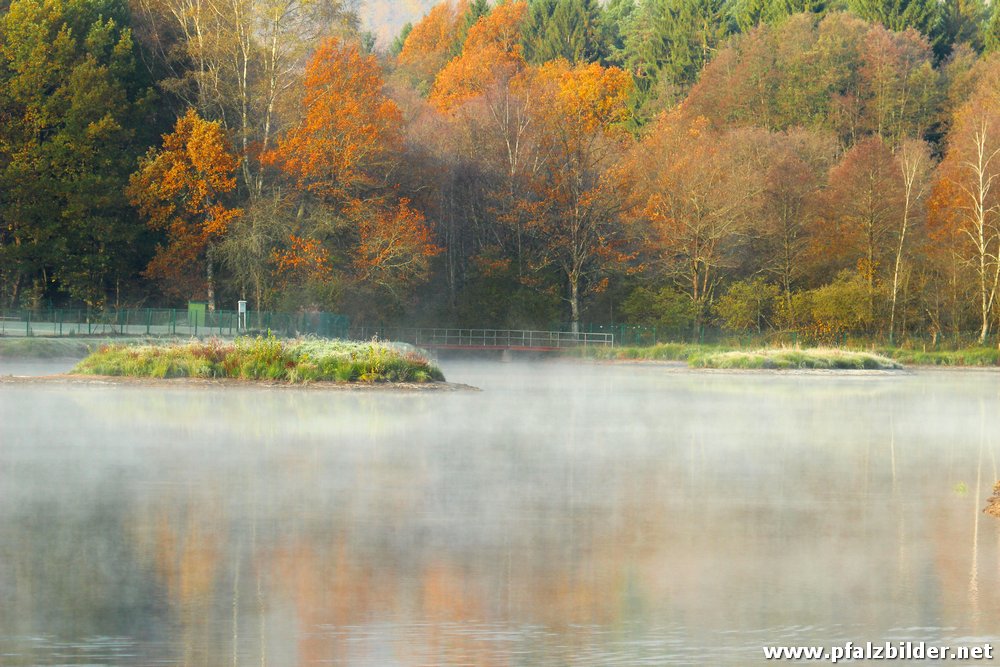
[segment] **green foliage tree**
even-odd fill
[[[606,58],[609,62],[622,66],[626,65],[625,44],[626,35],[630,30],[635,19],[637,5],[636,0],[610,0],[604,5],[600,28],[606,51]]]
[[[453,56],[460,55],[470,29],[481,18],[489,14],[491,8],[488,0],[472,0],[469,4],[458,26],[453,44],[451,50]]]
[[[622,304],[622,312],[629,323],[645,326],[655,326],[665,330],[675,329],[687,333],[696,320],[698,308],[689,296],[670,286],[665,286],[655,291],[645,287],[636,287]]]
[[[390,54],[397,57],[402,50],[406,40],[413,28],[412,22],[407,22],[403,27],[398,35],[395,37],[390,45],[389,50]]]
[[[360,50],[366,54],[375,54],[377,38],[374,32],[368,31],[364,31],[359,34],[359,40]]]
[[[867,21],[880,24],[893,31],[900,32],[913,28],[928,38],[939,54],[947,53],[951,46],[944,39],[942,6],[935,0],[849,0],[849,6],[852,12]]]
[[[657,114],[697,80],[702,68],[714,55],[717,49],[735,27],[729,17],[723,0],[641,0],[624,29],[624,43],[623,64],[632,71],[636,81],[635,119],[641,125]]]
[[[745,32],[762,23],[775,24],[794,14],[805,13],[824,14],[828,9],[830,4],[825,0],[733,0],[728,7],[728,11],[731,18],[741,32]]]
[[[775,305],[780,295],[780,289],[776,286],[765,282],[763,278],[758,277],[752,280],[740,281],[732,284],[726,294],[719,298],[714,307],[715,312],[724,328],[735,332],[762,331],[771,323]]]
[[[529,13],[523,31],[523,45],[525,58],[529,63],[538,64],[561,58],[573,63],[594,62],[604,59],[608,52],[602,40],[603,34],[600,28],[602,13],[597,0],[533,0],[529,6]]]
[[[983,44],[985,52],[992,53],[1000,50],[1000,3],[992,3],[988,21],[984,29],[983,38]]]
[[[7,302],[36,301],[43,297],[68,296],[92,306],[102,306],[120,282],[132,277],[137,261],[133,251],[142,229],[125,200],[124,186],[147,137],[139,130],[151,97],[135,57],[126,4],[118,0],[15,0],[0,21],[0,71],[4,122],[0,126],[0,260],[9,273]]]
[[[949,51],[957,44],[969,44],[976,52],[983,52],[984,31],[989,19],[989,12],[984,0],[945,0],[941,8],[942,18],[941,28],[943,41]]]
[[[813,325],[821,336],[843,332],[866,330],[873,324],[874,319],[869,300],[870,296],[868,280],[862,274],[848,270],[841,272],[833,282],[810,291],[809,300]]]

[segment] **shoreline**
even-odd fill
[[[699,367],[690,366],[686,361],[676,360],[630,358],[614,359],[605,359],[565,356],[560,359],[573,362],[580,361],[587,363],[617,365],[659,366],[681,370],[694,371],[706,371],[761,372],[775,372],[780,373],[809,371],[825,373],[833,372],[858,374],[871,373],[883,373],[888,374],[905,373],[917,371],[933,371],[946,372],[951,371],[1000,372],[1000,365],[965,365],[925,364],[901,364],[901,368],[895,369],[841,369],[795,368],[784,369],[768,368],[721,368]]]
[[[686,361],[650,359],[590,359],[565,357],[559,360],[574,363],[583,363],[599,365],[629,365],[658,367],[666,372],[681,374],[724,374],[791,375],[828,375],[849,376],[882,375],[888,376],[912,374],[917,367],[906,366],[895,369],[816,368],[727,368],[690,366]],[[929,367],[944,370],[963,369],[967,367],[936,367]]]
[[[124,376],[57,374],[56,375],[34,376],[0,375],[0,386],[7,385],[22,386],[27,385],[50,386],[126,386],[149,387],[219,388],[304,389],[318,391],[347,391],[450,392],[467,391],[480,392],[479,388],[461,383],[441,382],[351,382],[317,381],[294,383],[280,381],[232,378],[201,378],[189,377],[159,378]]]

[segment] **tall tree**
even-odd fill
[[[874,133],[895,144],[905,137],[922,138],[940,120],[944,83],[934,64],[928,43],[914,32],[894,33],[883,27],[868,24],[846,13],[829,13],[820,21],[808,15],[796,15],[776,26],[763,25],[731,41],[705,69],[684,105],[692,112],[723,123],[758,126],[777,131],[799,126],[834,131],[846,146]]]
[[[892,31],[901,32],[911,28],[926,36],[940,53],[946,53],[950,47],[944,41],[942,8],[936,0],[849,0],[849,5],[852,12],[867,21],[880,24]]]
[[[991,3],[989,14],[989,18],[985,26],[983,36],[983,44],[985,52],[992,53],[1000,50],[1000,6],[996,3]]]
[[[332,35],[357,37],[358,18],[347,0],[135,0],[137,12],[146,26],[147,47],[169,73],[161,82],[161,86],[207,119],[218,120],[232,133],[241,157],[241,173],[244,189],[254,201],[263,195],[265,173],[256,157],[270,149],[278,126],[277,110],[280,103],[299,82],[302,62],[320,41]]]
[[[480,19],[469,31],[461,55],[450,61],[438,74],[429,98],[439,110],[446,111],[481,95],[498,81],[508,80],[525,66],[520,37],[527,12],[527,3],[522,0],[497,5],[487,16]]]
[[[192,298],[199,292],[204,293],[210,310],[215,310],[215,246],[225,235],[231,223],[243,212],[226,204],[227,195],[235,189],[239,160],[219,122],[205,121],[191,108],[177,123],[173,132],[164,136],[162,148],[151,149],[141,162],[139,170],[132,175],[127,192],[130,199],[151,228],[165,232],[166,245],[159,245],[146,274],[161,281],[165,292],[175,296]]]
[[[972,270],[976,284],[976,304],[980,322],[979,342],[984,342],[991,328],[1000,280],[1000,95],[1000,59],[992,57],[981,66],[981,73],[973,96],[956,112],[948,142],[947,151],[938,171],[931,203],[933,221],[955,239],[958,255]]]
[[[451,52],[453,56],[460,55],[462,51],[470,29],[482,18],[490,13],[491,7],[488,0],[470,0],[464,13],[459,19],[455,37],[452,45]]]
[[[275,149],[263,159],[278,166],[293,182],[298,195],[295,238],[310,238],[347,247],[348,263],[353,263],[361,280],[379,285],[396,294],[398,288],[427,277],[427,260],[439,251],[431,241],[423,216],[405,201],[394,202],[391,176],[402,148],[402,120],[399,108],[384,92],[380,66],[375,56],[361,53],[356,45],[331,39],[323,42],[307,63],[302,118],[280,138]]]
[[[874,134],[892,145],[898,145],[906,138],[923,138],[935,123],[940,102],[941,90],[938,73],[934,67],[928,42],[913,31],[897,34],[873,26],[866,34],[860,55],[861,101],[864,107],[858,127],[859,132]]]
[[[660,81],[685,88],[694,83],[703,65],[707,63],[732,29],[722,0],[642,0],[637,8],[635,18],[630,23],[626,41],[627,62],[639,80],[638,85],[645,90],[653,90]]]
[[[764,186],[763,168],[770,137],[760,130],[717,131],[711,128],[704,118],[688,120],[681,114],[673,113],[661,117],[651,132],[636,149],[632,161],[635,203],[633,214],[643,227],[646,260],[653,271],[673,281],[678,290],[687,295],[697,316],[696,326],[702,323],[728,270],[739,268],[741,252],[753,231],[752,225]]]
[[[523,40],[525,57],[528,62],[538,64],[561,58],[573,63],[601,61],[607,54],[607,49],[602,40],[602,9],[596,0],[532,0],[529,4],[528,18],[525,23]]]
[[[308,61],[304,83],[303,116],[280,137],[274,150],[265,156],[265,161],[278,164],[283,171],[294,179],[300,191],[313,194],[329,202],[343,203],[383,186],[394,164],[401,140],[399,107],[384,94],[381,70],[375,56],[362,54],[356,45],[331,39],[323,42]]]
[[[413,26],[412,22],[406,22],[398,35],[395,36],[389,48],[389,53],[394,56],[398,57],[402,50],[408,37],[414,26]]]
[[[0,259],[7,303],[25,302],[35,306],[42,297],[66,296],[101,307],[121,282],[130,279],[139,229],[122,192],[146,135],[139,129],[151,97],[136,62],[126,6],[114,0],[89,3],[30,0],[16,0],[0,19],[0,231]]]
[[[781,291],[783,322],[793,326],[799,323],[799,313],[795,312],[792,295],[808,277],[807,259],[811,235],[815,230],[815,222],[823,209],[820,193],[825,183],[825,177],[837,149],[836,140],[828,134],[796,129],[776,136],[764,179],[758,228],[764,261],[760,268],[775,279]]]
[[[557,268],[566,284],[565,301],[569,304],[572,330],[577,332],[581,316],[581,303],[588,293],[604,289],[607,268],[625,256],[623,232],[619,219],[622,196],[612,169],[621,154],[631,81],[627,73],[617,68],[605,68],[596,63],[572,67],[563,59],[545,64],[531,75],[526,84],[536,90],[531,96],[538,101],[533,120],[542,128],[538,140],[543,143],[547,162],[543,168],[535,172],[530,186],[531,198],[520,203],[526,212],[527,230],[534,242],[533,269],[541,270],[551,266]]]
[[[825,0],[736,0],[729,5],[729,14],[741,32],[746,32],[762,23],[773,24],[780,22],[793,14],[802,13],[824,14],[829,8],[829,3]]]
[[[888,146],[879,137],[871,137],[854,145],[830,172],[826,201],[829,209],[824,221],[826,231],[818,240],[827,255],[842,268],[857,268],[865,280],[868,290],[867,314],[866,321],[874,321],[877,307],[876,287],[892,258],[898,231],[897,214],[903,206],[905,197],[902,175]]]
[[[949,52],[957,44],[966,44],[972,47],[976,52],[982,52],[984,45],[984,34],[989,18],[989,10],[983,0],[945,0],[942,7],[942,39]]]
[[[458,37],[459,27],[464,23],[468,5],[468,0],[455,4],[449,0],[445,0],[435,6],[414,26],[407,36],[397,59],[399,64],[411,77],[416,88],[423,93],[427,93],[437,74],[452,57],[454,44]]]
[[[897,149],[895,157],[902,181],[903,200],[898,213],[897,240],[892,270],[889,334],[890,344],[894,339],[899,297],[909,248],[914,245],[915,229],[923,220],[926,209],[926,198],[929,193],[930,179],[933,165],[929,147],[924,141],[910,140],[905,142]]]
[[[609,63],[622,67],[626,66],[627,57],[625,53],[626,43],[626,35],[632,30],[632,22],[635,18],[637,6],[636,0],[610,0],[603,5],[600,27],[606,51],[606,58]]]

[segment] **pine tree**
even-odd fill
[[[734,0],[730,6],[729,13],[741,32],[745,32],[762,23],[775,24],[794,14],[806,12],[823,15],[829,7],[827,0]]]
[[[606,50],[606,60],[610,63],[618,65],[624,65],[626,60],[625,51],[625,38],[631,24],[635,17],[637,8],[636,0],[610,0],[605,4],[602,14],[600,26],[602,40]]]
[[[936,0],[849,0],[849,6],[856,15],[868,21],[879,23],[891,30],[901,32],[909,28],[913,28],[928,38],[939,55],[945,55],[949,48],[944,38],[942,9]]]
[[[943,44],[949,53],[954,45],[962,43],[969,44],[976,52],[982,52],[984,32],[989,17],[988,10],[983,0],[945,0],[942,9],[942,36]]]
[[[991,53],[1000,51],[1000,3],[996,2],[992,2],[992,9],[990,17],[984,31],[983,37],[984,51]]]
[[[525,25],[523,42],[525,57],[528,62],[539,64],[559,58],[563,58],[572,63],[595,62],[603,59],[608,51],[602,41],[601,22],[601,8],[597,0],[533,0],[529,6],[529,15]]]
[[[528,14],[523,30],[523,51],[527,60],[533,63],[539,63],[547,60],[547,29],[555,10],[558,0],[531,0],[528,10]]]
[[[694,83],[703,65],[710,59],[721,42],[732,32],[734,27],[726,14],[724,0],[642,0],[625,38],[627,63],[637,78],[639,90],[649,91],[663,84],[685,88]]]
[[[491,8],[488,0],[472,0],[469,5],[464,15],[460,20],[456,35],[451,51],[453,56],[460,55],[470,28],[481,18],[489,13]]]
[[[403,27],[400,32],[393,40],[389,49],[391,55],[398,56],[402,50],[406,40],[413,28],[413,24],[411,22],[407,22]]]

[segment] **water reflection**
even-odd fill
[[[447,368],[450,377],[486,388],[479,394],[335,394],[289,391],[0,386],[0,664],[371,665],[755,664],[762,645],[913,639],[955,644],[955,637],[988,639],[1000,625],[994,593],[1000,580],[1000,523],[979,513],[997,471],[998,393],[992,373],[935,373],[899,376],[775,376],[674,373],[656,367],[472,364]]]

